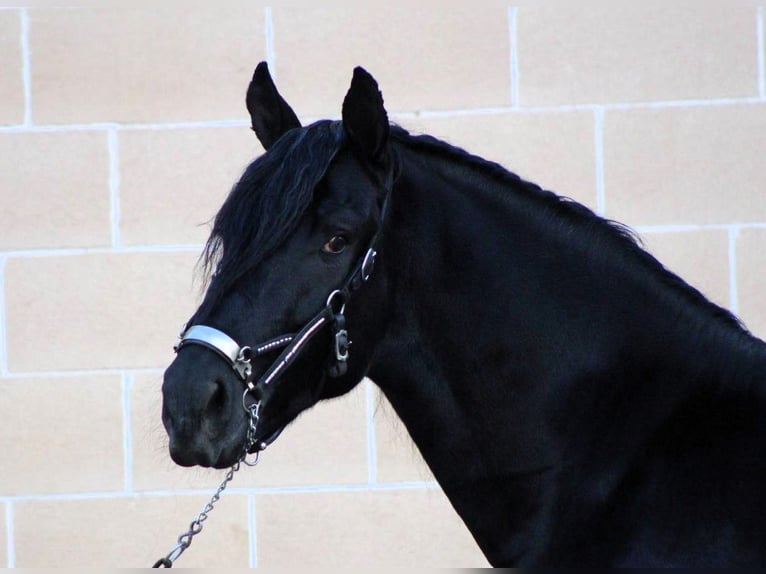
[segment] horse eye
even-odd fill
[[[338,254],[344,251],[348,244],[348,241],[346,237],[342,235],[336,235],[324,244],[322,249],[325,253],[334,254]]]

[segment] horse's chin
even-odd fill
[[[205,465],[201,464],[200,466],[218,469],[228,469],[233,465],[239,460],[239,456],[231,456],[227,454],[227,455],[220,457],[217,461],[210,465]]]
[[[208,468],[227,469],[236,463],[241,459],[243,451],[243,442],[240,439],[220,449],[217,457],[200,458],[195,462],[191,464],[182,464],[175,461],[183,466],[193,466],[195,465]],[[248,455],[263,450],[277,439],[284,429],[286,424],[263,438],[259,438],[248,450]]]
[[[216,459],[209,465],[200,464],[200,466],[206,466],[218,469],[225,469],[230,467],[239,461],[243,452],[243,445],[241,441],[237,443],[221,449]]]

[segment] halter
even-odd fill
[[[346,373],[350,342],[345,324],[345,307],[351,295],[370,279],[374,267],[378,245],[390,198],[390,190],[386,196],[381,212],[381,225],[371,240],[367,250],[341,287],[330,293],[323,309],[316,315],[296,334],[281,335],[258,345],[242,346],[224,332],[206,325],[196,325],[183,329],[174,348],[176,354],[184,345],[195,344],[209,348],[225,359],[246,385],[242,398],[242,404],[249,417],[247,434],[242,456],[230,468],[215,494],[166,555],[155,562],[153,568],[170,567],[191,544],[194,537],[201,532],[203,523],[206,519],[242,462],[249,466],[256,466],[259,454],[281,434],[282,428],[260,442],[256,441],[256,431],[261,405],[260,399],[253,404],[247,405],[247,395],[260,387],[265,387],[275,382],[300,353],[308,342],[326,325],[331,325],[333,335],[330,358],[326,369],[329,376],[340,377]],[[277,349],[283,349],[279,356],[257,382],[253,382],[251,359]],[[246,458],[251,447],[255,447],[255,459],[251,462]]]
[[[358,261],[341,287],[332,291],[328,296],[324,307],[295,334],[284,334],[255,345],[241,345],[223,331],[204,325],[194,325],[188,328],[184,327],[173,350],[177,353],[186,345],[195,344],[213,350],[226,361],[243,381],[246,387],[242,397],[243,409],[252,416],[252,405],[247,404],[247,394],[272,385],[300,354],[308,343],[327,325],[331,328],[331,349],[326,371],[329,376],[335,378],[342,376],[347,372],[350,341],[346,327],[345,308],[352,294],[369,280],[374,268],[379,243],[391,195],[389,186],[381,211],[381,222],[365,253]],[[252,359],[278,349],[284,349],[271,365],[255,382],[251,365]],[[277,438],[281,431],[277,432],[255,446],[257,450],[262,450]]]

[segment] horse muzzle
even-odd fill
[[[232,457],[236,459],[242,452],[244,438],[248,425],[247,417],[241,406],[241,384],[237,378],[221,370],[221,361],[215,354],[205,351],[195,353],[180,353],[165,372],[162,390],[163,394],[162,420],[169,439],[170,457],[180,466],[224,466]]]

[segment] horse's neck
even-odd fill
[[[596,216],[558,219],[556,208],[540,213],[547,200],[531,196],[532,192],[488,176],[444,162],[427,172],[406,162],[395,196],[386,256],[389,267],[390,297],[397,302],[390,324],[398,336],[389,338],[380,356],[417,358],[418,368],[439,384],[432,392],[443,393],[445,382],[458,399],[486,386],[503,399],[538,390],[544,383],[565,394],[584,379],[599,380],[612,388],[622,380],[649,386],[666,378],[698,385],[719,385],[725,379],[761,379],[766,346],[746,333],[726,311],[712,304]],[[405,370],[413,369],[415,360],[404,361]],[[591,227],[599,227],[599,233],[589,235]]]
[[[504,562],[525,553],[523,532],[535,528],[545,490],[553,487],[550,470],[569,463],[604,433],[612,433],[613,448],[627,451],[644,438],[633,426],[651,430],[699,385],[718,386],[722,377],[750,375],[756,380],[764,377],[764,348],[741,332],[728,333],[714,315],[674,309],[678,297],[660,285],[651,285],[645,274],[615,264],[606,257],[587,258],[575,242],[562,241],[554,223],[547,228],[530,215],[521,195],[501,199],[497,193],[470,191],[471,186],[498,185],[473,174],[450,184],[443,174],[422,175],[407,171],[406,164],[397,193],[386,255],[393,298],[397,301],[387,342],[383,344],[369,373],[392,403],[440,483],[488,555]]]

